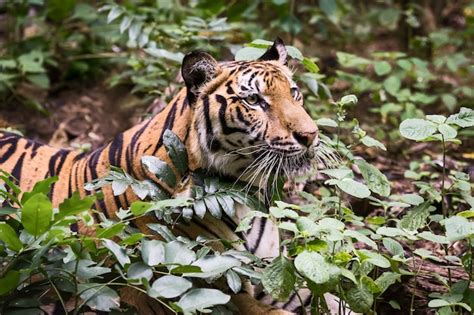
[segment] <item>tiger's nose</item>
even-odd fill
[[[307,146],[305,147],[310,147],[313,143],[317,137],[318,133],[319,132],[316,131],[312,132],[302,132],[304,133],[297,132],[293,132],[293,137],[302,145]]]

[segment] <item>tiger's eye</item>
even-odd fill
[[[257,94],[253,94],[248,96],[243,100],[246,100],[244,101],[250,105],[254,105],[257,104],[260,100],[259,96]]]
[[[298,95],[298,88],[294,87],[292,88],[291,89],[291,94],[294,99],[296,99]]]

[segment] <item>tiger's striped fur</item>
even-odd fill
[[[83,187],[88,182],[107,175],[111,165],[122,168],[137,179],[150,179],[173,194],[177,193],[162,183],[140,163],[143,155],[154,155],[165,161],[170,162],[163,145],[164,130],[171,130],[182,140],[188,151],[191,170],[203,169],[266,186],[270,173],[291,175],[308,169],[311,163],[311,152],[318,144],[318,128],[302,106],[302,97],[286,65],[287,51],[281,40],[277,39],[272,47],[257,61],[238,61],[218,63],[205,52],[193,52],[183,59],[182,72],[186,87],[179,92],[165,109],[152,118],[120,134],[111,142],[87,154],[46,146],[12,134],[0,133],[0,168],[10,173],[19,180],[20,186],[24,191],[30,190],[36,182],[47,177],[57,175],[59,179],[52,188],[50,197],[55,206],[76,190],[83,196],[89,194]],[[248,210],[241,206],[235,218],[216,219],[207,215],[204,220],[194,222],[193,227],[176,228],[179,233],[192,237],[202,235],[233,240],[243,237],[247,249],[261,257],[275,257],[278,253],[278,232],[275,226],[263,218],[256,218],[251,229],[246,235],[236,235],[234,231],[240,219]],[[120,196],[114,196],[111,187],[103,187],[104,198],[95,205],[106,217],[113,218],[120,208],[127,208],[137,198],[130,189]],[[301,304],[294,295],[289,302],[277,305],[293,311]],[[148,217],[133,223],[146,233]]]

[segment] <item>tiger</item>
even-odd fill
[[[119,167],[139,180],[149,179],[172,194],[176,195],[142,164],[141,157],[151,155],[171,164],[163,143],[163,137],[166,130],[171,130],[185,145],[189,158],[190,171],[201,169],[224,176],[265,185],[270,173],[291,176],[309,171],[313,163],[314,154],[320,143],[318,126],[303,106],[303,97],[288,65],[288,52],[283,41],[278,37],[258,60],[217,62],[209,53],[197,50],[184,56],[181,67],[181,74],[185,85],[162,111],[149,119],[119,134],[109,143],[89,153],[80,153],[72,150],[53,148],[10,133],[0,133],[0,168],[8,172],[19,181],[19,185],[24,192],[32,189],[35,183],[48,177],[57,176],[58,180],[52,186],[50,195],[53,205],[57,206],[77,190],[83,198],[91,193],[84,188],[87,183],[107,175],[112,166]],[[190,228],[176,225],[173,231],[191,238],[201,235],[232,240],[244,239],[244,243],[236,243],[237,249],[245,249],[262,258],[276,257],[279,253],[279,236],[277,227],[269,220],[255,217],[251,230],[241,234],[233,232],[249,208],[239,206],[234,217],[223,221],[207,215]],[[303,301],[295,294],[285,303],[273,301],[261,290],[250,289],[234,296],[232,300],[242,314],[287,314],[301,312],[302,303],[305,307],[310,301],[310,295],[306,294]],[[94,207],[108,218],[114,218],[119,209],[126,209],[139,198],[129,188],[123,195],[115,196],[110,186],[102,187],[103,197]],[[142,303],[130,294],[123,299],[134,306],[140,314],[160,314],[165,313],[159,304]],[[134,225],[145,233],[151,234],[147,225],[151,222],[151,216],[135,220]],[[81,228],[74,224],[71,229],[81,232]]]

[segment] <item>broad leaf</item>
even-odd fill
[[[446,123],[451,124],[455,124],[462,128],[473,127],[474,125],[474,110],[464,107],[462,107],[459,112],[460,113],[449,116],[446,122]]]
[[[0,222],[0,241],[4,242],[6,246],[12,250],[17,252],[23,248],[23,245],[19,239],[15,231],[11,226],[4,222]]]
[[[367,187],[367,186],[352,179],[348,178],[345,178],[341,180],[334,180],[334,182],[338,188],[339,188],[346,193],[355,197],[360,198],[366,198],[370,195],[370,191]]]
[[[110,252],[112,252],[122,267],[127,264],[131,262],[124,248],[120,247],[118,244],[111,240],[106,239],[102,241],[104,245]]]
[[[52,204],[48,197],[42,193],[39,193],[27,199],[29,200],[24,204],[21,212],[22,216],[21,220],[24,227],[30,234],[34,236],[38,236],[44,233],[48,230],[50,226],[53,213]]]
[[[145,263],[150,266],[155,266],[164,262],[165,258],[165,247],[163,242],[158,240],[143,240],[141,244],[141,248],[142,258]]]
[[[188,277],[211,278],[215,278],[219,276],[228,270],[232,268],[241,266],[241,262],[237,259],[231,256],[213,256],[205,256],[192,263],[193,266],[197,266],[201,269],[200,273],[191,274],[187,274]]]
[[[0,279],[0,295],[3,295],[10,292],[11,291],[16,288],[19,283],[20,279],[20,274],[18,271],[14,270],[10,270],[1,278]]]
[[[148,293],[151,297],[155,297],[174,298],[180,296],[192,287],[192,283],[184,278],[172,275],[167,275],[157,279],[153,284],[151,288]]]
[[[120,299],[118,295],[115,291],[101,283],[87,283],[83,284],[78,284],[78,289],[80,293],[80,297],[86,302],[86,304],[94,310],[109,312],[113,309],[118,309],[120,306]]]
[[[374,192],[382,196],[388,197],[390,194],[390,183],[384,174],[374,166],[370,164],[363,160],[357,159],[359,160],[354,161],[359,168],[365,181],[366,181],[368,188]]]
[[[82,199],[81,198],[78,192],[74,192],[70,198],[64,200],[59,206],[59,213],[55,214],[54,219],[56,222],[68,216],[72,216],[81,213],[90,209],[97,198],[94,196],[88,196]]]
[[[190,265],[196,258],[196,253],[191,250],[187,248],[185,244],[179,241],[174,241],[165,244],[165,263],[167,264]]]
[[[149,171],[157,176],[157,178],[163,182],[170,187],[175,187],[177,182],[176,177],[171,168],[167,163],[154,156],[142,156],[141,160],[143,164]]]
[[[294,286],[296,279],[295,273],[295,269],[292,263],[284,256],[280,255],[272,261],[272,263],[263,271],[262,278],[262,283],[265,289],[274,299],[281,300],[286,300],[294,290]]]
[[[144,278],[149,281],[150,280],[151,280],[153,276],[153,272],[151,268],[147,265],[141,262],[136,262],[132,264],[128,267],[127,273],[128,279],[136,280],[140,280]]]
[[[171,130],[167,129],[164,133],[163,138],[163,142],[170,158],[174,165],[182,176],[187,171],[188,167],[188,158],[186,149],[184,145],[181,141],[176,134],[174,134]]]
[[[225,304],[230,301],[230,296],[221,292],[221,291],[214,289],[193,289],[182,296],[177,304],[185,313],[194,312],[205,309],[212,306]]]
[[[226,272],[226,277],[227,283],[230,289],[236,294],[240,292],[242,288],[242,283],[240,278],[238,274],[231,269]]]
[[[399,222],[399,227],[403,228],[408,230],[415,231],[425,226],[426,226],[426,219],[430,216],[431,211],[435,210],[435,207],[431,206],[429,202],[425,202],[410,210]]]
[[[71,261],[64,265],[64,269],[65,269],[75,274],[79,279],[86,280],[94,278],[104,274],[109,273],[112,269],[105,267],[97,266],[95,262],[90,260],[84,259],[78,260],[80,261],[75,260]]]
[[[331,283],[337,281],[338,278],[341,272],[339,268],[335,265],[326,261],[324,257],[317,253],[313,252],[304,251],[296,257],[294,263],[297,270],[304,276],[310,280],[317,284]]]
[[[437,129],[437,125],[433,122],[422,119],[408,119],[403,121],[400,125],[399,129],[402,136],[408,139],[418,141],[423,140],[427,138],[435,133]]]
[[[40,181],[35,184],[33,188],[30,192],[26,192],[23,194],[21,202],[24,204],[29,198],[38,193],[41,193],[45,195],[48,195],[50,191],[51,187],[52,184],[58,181],[58,177],[57,176],[53,176]]]
[[[373,295],[365,287],[355,287],[349,290],[346,294],[346,299],[352,311],[363,313],[369,312],[374,301]]]

